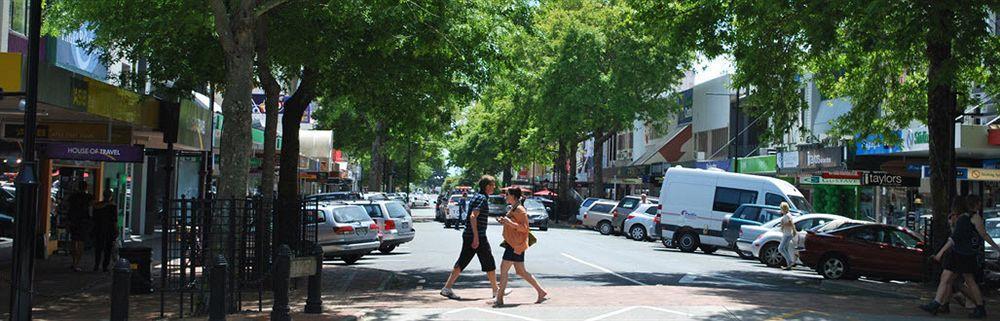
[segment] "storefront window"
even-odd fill
[[[10,29],[15,32],[22,34],[22,35],[27,34],[27,4],[28,0],[13,0],[11,4],[10,17]]]

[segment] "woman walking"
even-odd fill
[[[949,219],[953,230],[947,242],[933,258],[937,261],[942,262],[943,269],[936,295],[934,300],[927,304],[920,306],[920,308],[934,315],[949,312],[947,307],[955,281],[960,275],[963,279],[970,299],[976,306],[969,318],[985,318],[986,314],[982,294],[976,282],[975,276],[978,266],[976,248],[976,242],[982,242],[979,235],[980,229],[973,215],[979,215],[978,210],[968,208],[969,202],[978,203],[978,199],[965,199],[961,198],[957,200]],[[985,237],[994,248],[998,248],[996,243],[989,237]]]
[[[787,265],[782,269],[790,270],[794,267],[797,261],[797,252],[794,240],[798,233],[795,227],[793,218],[790,212],[789,203],[783,202],[780,205],[782,215],[780,226],[782,233],[782,239],[778,247],[779,251],[785,259]]]
[[[525,208],[521,204],[522,191],[517,188],[507,189],[506,200],[512,209],[504,216],[498,217],[497,221],[503,225],[503,234],[504,242],[500,245],[505,249],[500,268],[500,284],[497,293],[495,306],[504,306],[504,296],[509,280],[509,269],[513,266],[517,275],[527,281],[537,292],[537,299],[535,303],[541,303],[547,299],[547,295],[533,275],[526,270],[524,264],[525,252],[529,246],[529,237],[530,231],[529,222]]]

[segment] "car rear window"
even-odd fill
[[[322,223],[326,221],[325,217],[319,210],[315,209],[307,209],[303,211],[303,224],[311,224]]]
[[[401,203],[397,202],[388,202],[385,204],[388,211],[389,216],[392,218],[406,218],[409,214],[406,209]]]
[[[640,200],[636,198],[624,198],[621,202],[619,206],[620,207],[626,209],[632,210],[636,208],[639,204]]]
[[[605,213],[609,213],[612,209],[614,206],[613,204],[600,203],[593,205],[590,209],[590,211]]]
[[[378,204],[362,204],[359,206],[362,206],[371,218],[384,218],[381,208]]]
[[[588,207],[596,201],[598,199],[589,198],[585,200],[584,200],[580,207],[586,208]]]
[[[335,222],[341,223],[345,223],[367,221],[371,219],[367,213],[368,212],[359,206],[346,206],[342,207],[339,207],[332,210],[333,218]]]
[[[658,206],[650,206],[645,212],[648,214],[652,215],[656,215],[658,212]]]

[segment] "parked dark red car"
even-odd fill
[[[800,259],[806,265],[814,269],[821,275],[829,279],[855,279],[860,276],[897,280],[920,280],[924,278],[925,269],[928,259],[923,250],[924,244],[916,234],[897,226],[872,223],[850,226],[832,230],[808,231],[805,241],[805,250],[800,253]]]

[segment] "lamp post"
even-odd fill
[[[37,176],[35,138],[37,123],[38,81],[41,16],[41,8],[42,0],[31,0],[29,4],[29,41],[27,55],[27,78],[24,117],[25,130],[22,149],[22,163],[16,181],[16,205],[17,211],[15,240],[13,247],[14,254],[11,278],[10,313],[10,321],[26,321],[31,319],[35,246],[33,240],[36,234],[38,180]]]

